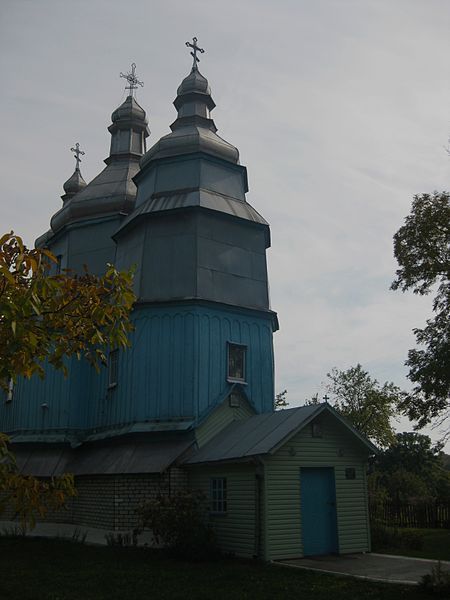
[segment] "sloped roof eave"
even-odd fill
[[[305,406],[278,412],[261,414],[242,421],[233,422],[214,438],[185,461],[186,465],[226,462],[236,462],[243,459],[250,459],[258,456],[273,455],[293,437],[303,429],[320,414],[327,411],[346,427],[372,454],[376,454],[380,451],[368,439],[363,436],[344,418],[328,404],[321,404],[314,408]],[[295,418],[299,423],[289,428],[289,420]],[[302,419],[302,411],[308,413]],[[248,442],[254,436],[254,443]],[[273,443],[269,440],[273,437]],[[253,423],[257,424],[252,428]]]

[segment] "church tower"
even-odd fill
[[[76,171],[64,185],[63,206],[51,219],[51,230],[39,238],[36,244],[47,247],[59,258],[60,268],[80,271],[85,263],[91,273],[102,274],[108,262],[123,270],[135,266],[135,291],[138,299],[131,316],[135,326],[129,350],[110,350],[109,363],[99,374],[84,361],[68,360],[68,378],[48,367],[45,380],[20,381],[15,391],[16,400],[0,411],[0,430],[14,434],[14,441],[80,444],[137,433],[188,431],[192,433],[217,406],[245,404],[254,414],[273,411],[274,383],[273,332],[278,328],[276,314],[270,310],[266,256],[270,241],[269,223],[245,200],[248,189],[246,168],[239,163],[239,150],[219,136],[210,113],[215,106],[207,79],[199,72],[197,52],[201,52],[194,38],[192,68],[179,87],[174,104],[178,114],[170,130],[145,153],[145,138],[149,135],[146,115],[133,95],[138,82],[134,66],[126,76],[130,92],[124,103],[112,113],[110,152],[104,170],[87,185],[80,173],[80,146],[73,148],[76,158]]]
[[[142,158],[140,171],[134,179],[137,186],[136,206],[113,236],[117,244],[116,265],[119,269],[136,264],[135,291],[139,300],[135,309],[136,329],[131,349],[123,353],[122,372],[132,379],[118,382],[117,395],[126,394],[120,405],[128,408],[134,403],[140,413],[138,419],[189,420],[197,424],[216,406],[232,395],[235,402],[239,396],[246,399],[258,413],[273,410],[274,393],[272,336],[277,327],[276,314],[270,310],[266,257],[266,250],[270,244],[269,224],[245,199],[248,188],[246,168],[239,163],[239,151],[218,135],[211,113],[215,106],[208,81],[199,71],[197,53],[199,49],[194,39],[192,70],[179,86],[174,104],[178,114],[170,133],[156,142]]]

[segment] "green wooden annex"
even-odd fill
[[[377,450],[328,404],[313,405],[256,415],[245,400],[235,398],[232,407],[229,400],[215,410],[196,432],[198,450],[185,461],[190,487],[203,490],[210,498],[211,520],[222,549],[240,556],[272,560],[333,553],[354,553],[371,551],[366,479],[367,461]]]

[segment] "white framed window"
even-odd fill
[[[7,390],[5,399],[5,403],[11,403],[13,399],[14,395],[14,382],[12,378],[10,378],[8,384],[8,390]]]
[[[247,347],[241,344],[237,344],[229,342],[228,344],[227,359],[227,379],[231,381],[246,382],[246,353]]]
[[[109,352],[108,361],[108,389],[113,388],[117,386],[118,382],[118,366],[119,350],[113,350]]]
[[[227,480],[223,477],[218,478],[210,478],[210,512],[217,514],[225,514],[227,511]]]

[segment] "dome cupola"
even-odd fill
[[[177,118],[170,127],[172,132],[160,139],[144,156],[141,161],[141,168],[145,167],[149,162],[159,158],[203,152],[239,165],[239,151],[232,145],[217,135],[217,128],[210,114],[216,105],[211,95],[211,91],[208,81],[199,71],[197,52],[204,52],[197,45],[197,38],[193,38],[193,44],[186,42],[192,49],[193,63],[191,70],[188,76],[184,78],[178,89],[174,105],[178,113]]]
[[[74,172],[68,180],[63,184],[64,194],[61,198],[62,198],[63,202],[74,196],[85,188],[87,184],[82,176],[80,171],[79,164],[81,161],[80,155],[84,155],[86,153],[80,149],[80,145],[77,141],[74,148],[71,148],[71,152],[73,152],[76,160],[76,167]]]

